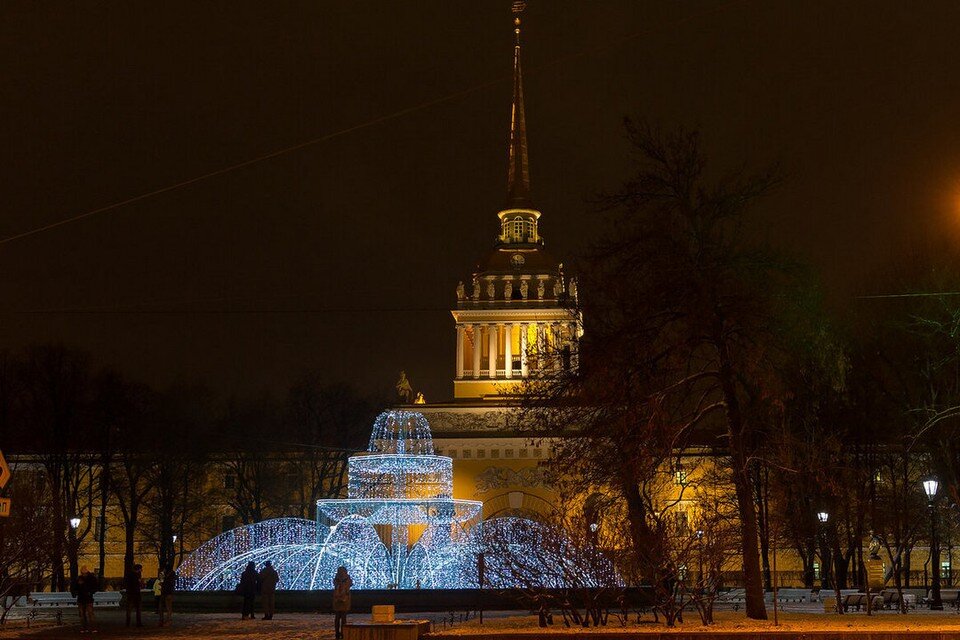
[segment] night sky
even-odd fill
[[[430,105],[282,155],[62,226],[0,244],[0,347],[17,348],[32,342],[62,341],[93,352],[96,361],[160,386],[176,381],[203,382],[228,395],[281,390],[303,370],[317,368],[370,392],[387,393],[402,367],[429,401],[452,396],[454,287],[492,242],[505,198],[512,34],[509,0],[245,2],[0,2],[1,239],[425,104]],[[552,254],[568,261],[596,235],[603,219],[589,200],[601,189],[615,189],[629,174],[629,154],[620,129],[623,115],[702,128],[711,160],[720,168],[780,162],[787,181],[766,203],[768,236],[814,264],[834,295],[843,298],[904,244],[953,233],[960,195],[960,2],[717,1],[530,1],[524,16],[524,75],[533,195],[543,213],[540,229]]]

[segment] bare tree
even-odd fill
[[[86,355],[59,345],[44,345],[29,348],[16,365],[19,390],[17,401],[17,429],[19,439],[23,442],[22,451],[36,454],[45,472],[51,500],[53,525],[47,534],[51,537],[50,556],[53,589],[65,590],[68,585],[64,570],[64,558],[68,561],[70,581],[78,574],[78,554],[81,545],[92,529],[98,467],[90,452],[96,447],[95,432],[88,428],[90,415],[90,368]],[[80,527],[73,527],[69,522],[74,518],[80,518]]]
[[[10,486],[9,496],[13,502],[10,517],[0,519],[0,607],[0,623],[4,622],[9,611],[19,597],[30,592],[49,576],[50,570],[51,539],[49,533],[54,522],[51,504],[46,493],[46,479],[42,473],[36,473],[30,470],[14,467],[14,478]]]

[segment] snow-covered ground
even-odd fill
[[[123,611],[98,611],[97,634],[90,634],[94,638],[194,639],[211,638],[219,640],[278,640],[327,639],[333,637],[333,616],[321,614],[277,614],[273,620],[241,620],[239,614],[175,614],[173,626],[158,629],[155,614],[144,613],[144,628],[125,628]],[[780,625],[774,628],[772,617],[767,621],[748,621],[742,612],[722,611],[717,613],[717,625],[702,627],[695,613],[687,613],[684,624],[678,625],[675,630],[688,632],[731,631],[856,631],[927,631],[936,630],[960,632],[960,615],[952,610],[943,612],[915,611],[905,616],[886,610],[868,618],[864,613],[852,613],[841,616],[793,607],[780,613]],[[537,627],[537,617],[515,612],[485,612],[483,625],[475,618],[461,622],[461,614],[455,614],[452,626],[449,613],[398,615],[402,618],[431,619],[436,633],[453,636],[480,635],[494,636],[503,634],[562,635],[586,631],[604,633],[628,631],[632,633],[662,633],[668,630],[661,624],[655,624],[647,613],[637,625],[634,615],[625,627],[611,615],[608,625],[598,628],[564,627],[561,616],[554,615],[555,625],[542,629]],[[0,629],[0,639],[19,638],[82,638],[75,613],[71,612],[61,627],[49,621],[34,622],[29,630],[22,621],[14,621]],[[367,614],[352,614],[351,620],[368,620]]]

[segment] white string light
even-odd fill
[[[233,590],[246,564],[253,561],[258,568],[269,559],[280,575],[279,589],[330,589],[337,567],[346,566],[356,589],[411,588],[457,589],[478,587],[477,554],[484,549],[496,586],[527,586],[527,573],[549,586],[562,586],[563,576],[582,576],[590,585],[604,580],[590,575],[593,566],[577,566],[581,559],[570,544],[560,541],[560,553],[570,552],[570,560],[558,563],[551,556],[558,544],[546,545],[548,528],[523,518],[494,519],[481,528],[482,502],[452,498],[452,459],[435,455],[429,424],[421,413],[391,410],[377,417],[366,454],[348,459],[348,498],[317,500],[317,522],[296,518],[282,518],[240,527],[219,535],[198,548],[179,567],[179,588],[187,590]],[[601,564],[601,574],[615,575],[611,564]]]

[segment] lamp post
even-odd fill
[[[702,589],[706,592],[706,582],[704,578],[703,557],[703,549],[704,531],[698,529],[695,533],[695,537],[698,543],[698,577]]]
[[[821,527],[821,534],[823,542],[822,550],[827,551],[826,529],[826,525],[829,519],[829,513],[825,511],[821,511],[816,514]],[[821,586],[823,586],[824,578],[828,569],[828,559],[824,556],[822,559],[823,563],[820,569],[820,574]],[[826,552],[822,555],[826,556]]]
[[[69,523],[71,527],[74,531],[79,527],[81,520],[80,518],[75,516],[75,517],[70,518]]]
[[[827,524],[829,520],[829,513],[826,511],[821,511],[817,513],[817,518],[823,530],[824,550],[825,551],[823,561],[823,567],[821,567],[821,586],[823,582],[824,571],[831,569],[828,557],[832,557],[836,555],[830,547],[830,540],[828,537]],[[844,614],[844,607],[841,601],[841,596],[839,586],[835,574],[832,579],[836,602],[836,610],[838,614]]]
[[[929,605],[930,610],[943,610],[940,586],[940,562],[939,543],[937,525],[937,512],[935,502],[939,488],[939,481],[932,477],[922,482],[923,489],[928,501],[928,508],[930,512],[931,525],[930,548],[930,559],[932,571],[931,590]]]

